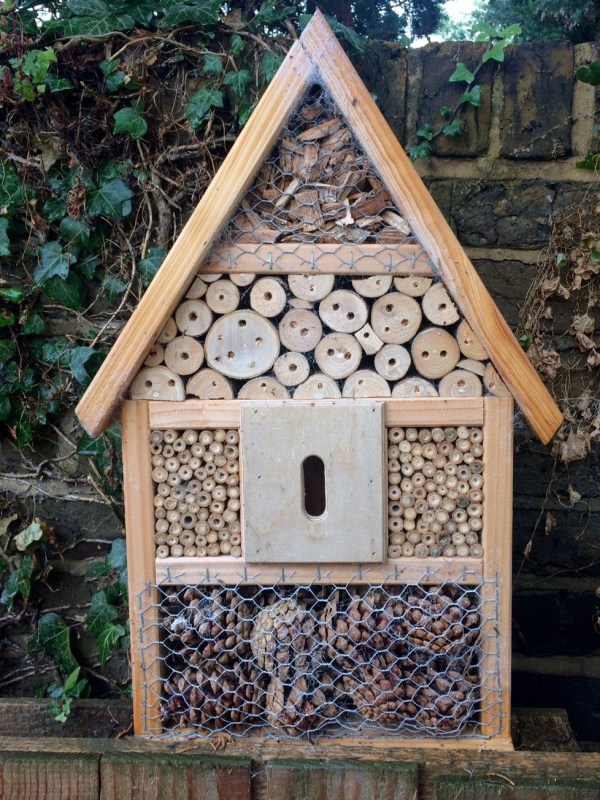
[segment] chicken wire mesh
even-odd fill
[[[496,581],[472,587],[451,583],[435,586],[383,584],[372,586],[311,584],[306,586],[214,585],[159,587],[159,605],[147,605],[142,615],[144,640],[149,643],[142,649],[146,722],[159,720],[164,733],[206,736],[218,731],[240,737],[256,730],[271,736],[366,735],[445,737],[462,735],[491,736],[500,729],[499,651],[496,633],[498,598]]]

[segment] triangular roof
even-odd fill
[[[91,435],[98,435],[109,425],[115,411],[151,347],[206,259],[215,241],[231,217],[301,98],[313,82],[319,82],[329,91],[350,129],[364,150],[442,280],[539,438],[547,443],[563,420],[561,413],[487,291],[478,274],[320,12],[316,13],[291,50],[196,208],[75,411],[84,427]]]

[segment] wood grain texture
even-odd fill
[[[90,435],[99,435],[110,423],[116,408],[163,326],[194,279],[199,267],[204,261],[216,237],[230,216],[270,151],[285,122],[313,77],[313,64],[306,53],[297,42],[291,49],[278,72],[266,90],[257,108],[244,128],[162,265],[77,407],[76,412],[83,426]]]
[[[153,501],[154,491],[151,475],[152,470],[149,439],[148,403],[141,401],[126,401],[122,408],[123,478],[128,571],[134,728],[135,733],[160,733],[162,728],[159,720],[160,678],[161,667],[159,646],[158,597],[154,565],[155,548],[152,533],[154,529]]]
[[[575,800],[596,800],[600,795],[600,781],[590,774],[590,780],[574,780],[566,782],[558,782],[550,778],[540,780],[530,779],[515,780],[501,773],[492,773],[488,775],[474,778],[448,777],[438,777],[435,782],[435,800]]]
[[[251,478],[244,483],[242,494],[244,517],[244,549],[246,562],[275,563],[379,563],[383,562],[386,513],[383,458],[384,446],[383,406],[381,402],[364,400],[319,403],[292,401],[242,403],[241,428],[243,432],[240,450],[243,473]],[[308,459],[315,459],[320,469],[311,469]]]
[[[102,786],[102,800],[188,800],[251,800],[251,766],[249,760],[223,757],[219,759],[183,756],[157,759],[150,756],[122,757],[111,755],[102,758],[100,775]]]
[[[278,564],[264,565],[246,564],[243,560],[226,557],[197,559],[183,558],[156,559],[156,580],[165,585],[174,585],[221,582],[226,585],[236,585],[242,583],[269,585],[279,584],[284,585],[332,584],[397,583],[412,583],[419,582],[425,585],[438,585],[448,581],[455,581],[465,585],[478,585],[482,579],[482,563],[480,559],[468,558],[406,558],[384,564],[323,565],[319,564]]]
[[[384,401],[385,426],[438,426],[463,424],[468,425],[482,425],[484,419],[483,398],[433,398],[398,398]],[[200,427],[220,427],[239,428],[241,417],[241,400],[221,401],[186,400],[180,403],[173,403],[157,401],[148,402],[150,429],[180,429]]]
[[[417,276],[429,277],[433,274],[430,261],[420,245],[410,244],[387,245],[379,244],[308,244],[296,242],[292,243],[216,245],[212,250],[199,272],[245,273],[330,274],[353,274],[358,275],[389,274],[400,277]]]
[[[318,11],[305,29],[301,41],[353,132],[372,162],[453,298],[480,340],[539,438],[545,443],[553,436],[562,421],[562,414],[506,323],[450,227],[437,206],[326,22],[322,14]]]
[[[481,712],[482,732],[486,735],[493,735],[506,740],[510,740],[511,677],[512,531],[513,421],[514,403],[511,397],[487,397],[484,401],[484,460],[483,553],[484,584],[483,588],[484,608],[489,615],[482,628],[483,642],[483,654],[480,666],[482,677],[482,697],[487,696]],[[495,609],[496,619],[489,613]],[[500,692],[496,692],[496,682],[500,688]]]
[[[98,768],[100,756],[92,753],[68,754],[58,757],[54,754],[27,752],[8,755],[4,751],[0,755],[0,797],[4,800],[100,800],[100,784]]]
[[[327,762],[318,765],[293,762],[274,762],[268,765],[265,771],[265,796],[272,800],[338,800],[342,798],[351,798],[357,800],[416,800],[418,783],[418,771],[414,766],[368,763],[364,763],[358,766],[345,762]]]

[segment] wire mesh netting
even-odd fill
[[[424,736],[493,735],[499,728],[498,641],[491,628],[496,623],[497,585],[493,583],[468,588],[451,582],[435,587],[383,584],[376,586],[258,586],[254,585],[162,587],[158,606],[148,606],[144,613],[145,638],[159,629],[160,657],[156,658],[156,642],[152,642],[142,651],[146,688],[146,715],[159,717],[164,731],[206,736],[218,731],[240,736],[260,728],[266,735],[293,736],[322,732],[332,736],[355,734]]]
[[[312,87],[286,125],[269,156],[231,218],[194,283],[159,336],[130,390],[134,399],[182,400],[189,396],[204,399],[314,399],[346,397],[381,397],[480,396],[484,390],[494,394],[506,391],[480,343],[431,268],[431,264],[410,227],[327,91],[319,85]]]

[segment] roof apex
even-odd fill
[[[94,436],[104,431],[152,344],[192,281],[213,244],[273,146],[289,116],[310,84],[318,80],[326,87],[412,229],[452,297],[474,331],[538,437],[547,443],[562,421],[562,414],[512,333],[455,236],[343,50],[321,12],[317,11],[289,52],[246,125],[242,131],[76,409],[83,427]]]

